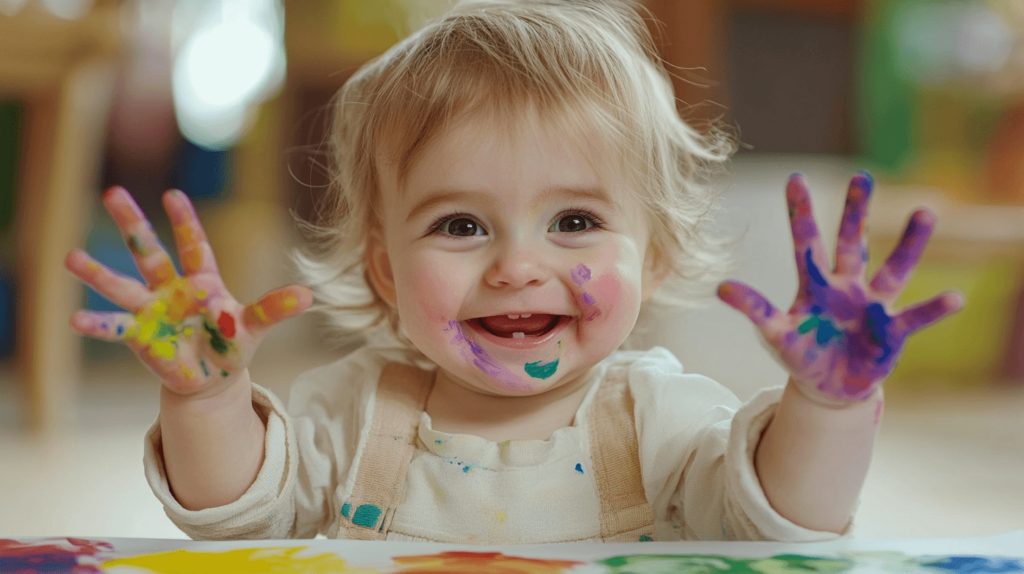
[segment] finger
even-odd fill
[[[257,301],[247,306],[244,311],[243,316],[247,329],[255,333],[263,332],[281,321],[299,314],[308,309],[312,302],[312,292],[307,288],[300,285],[291,285],[269,292]]]
[[[906,286],[934,228],[936,220],[934,214],[924,208],[915,212],[911,217],[899,243],[885,263],[876,273],[870,284],[871,290],[882,299],[890,303],[894,301]]]
[[[109,341],[123,341],[135,335],[136,327],[135,317],[131,314],[123,312],[104,312],[78,311],[71,316],[71,326],[80,333],[92,337]]]
[[[961,293],[954,291],[949,291],[926,302],[903,310],[894,320],[894,327],[897,332],[906,335],[935,323],[940,320],[960,310],[966,301]]]
[[[774,340],[778,330],[776,319],[782,316],[780,312],[761,294],[756,290],[738,281],[725,281],[719,286],[717,294],[720,299],[731,307],[747,316],[769,341]]]
[[[163,195],[163,203],[171,222],[183,272],[186,276],[197,273],[210,273],[217,274],[218,270],[212,249],[209,244],[206,235],[196,214],[193,206],[186,195],[179,190],[170,190]]]
[[[103,203],[120,228],[141,274],[151,288],[158,287],[178,277],[177,272],[167,252],[159,241],[151,225],[125,188],[113,187],[104,194]]]
[[[843,215],[840,226],[836,250],[836,273],[855,276],[859,277],[863,270],[867,257],[866,243],[864,236],[865,220],[867,213],[867,207],[873,186],[873,181],[869,173],[863,170],[859,175],[854,177],[850,182]]]
[[[83,251],[77,249],[70,252],[65,259],[66,268],[88,285],[114,304],[134,313],[154,300],[154,296],[144,285],[135,279],[116,272],[103,265]]]
[[[828,285],[822,270],[827,269],[827,263],[824,259],[824,250],[821,238],[814,218],[808,190],[801,174],[793,174],[788,181],[786,191],[788,210],[790,220],[800,287],[797,296],[797,302],[808,299],[811,282]]]

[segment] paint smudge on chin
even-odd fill
[[[542,379],[546,379],[553,375],[556,371],[558,366],[559,360],[557,359],[552,362],[547,362],[539,361],[525,364],[524,369],[527,374],[533,378]]]
[[[455,320],[449,320],[445,332],[451,334],[450,342],[458,347],[465,360],[469,361],[482,372],[501,383],[509,390],[522,391],[527,391],[530,387],[522,382],[520,378],[509,370],[503,365],[488,355],[484,349],[467,337],[460,323]]]
[[[585,564],[576,561],[528,558],[509,556],[496,552],[466,552],[450,551],[432,555],[394,557],[394,561],[400,568],[399,572],[407,574],[419,573],[423,574],[442,572],[453,574],[564,574],[571,568]]]
[[[591,270],[585,265],[581,263],[570,271],[570,278],[578,285],[582,285],[591,279]]]

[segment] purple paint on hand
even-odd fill
[[[933,323],[958,309],[963,304],[959,296],[947,294],[892,316],[884,304],[895,299],[916,263],[934,224],[934,217],[924,210],[915,213],[900,244],[867,289],[861,272],[865,253],[863,237],[867,201],[872,183],[869,175],[861,174],[851,182],[838,245],[836,274],[832,276],[823,270],[820,239],[810,206],[807,190],[799,177],[791,178],[786,190],[801,288],[788,314],[777,313],[764,297],[748,286],[735,282],[725,282],[719,289],[720,299],[749,317],[790,372],[794,381],[808,396],[817,397],[828,403],[861,401],[871,396],[895,365],[906,339],[913,330]]]
[[[591,279],[591,271],[588,267],[581,263],[570,271],[570,278],[578,285],[582,285]]]

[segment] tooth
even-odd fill
[[[513,319],[519,319],[520,317],[520,315],[514,315],[510,314],[509,313],[508,318]]]
[[[512,336],[514,340],[515,339],[521,339],[525,338],[525,333],[523,332],[514,332]]]
[[[532,316],[532,314],[528,314],[523,314],[522,313],[521,318],[528,318]]]

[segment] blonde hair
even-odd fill
[[[386,321],[401,338],[398,314],[371,287],[364,264],[367,239],[379,226],[381,166],[396,166],[400,182],[423,148],[457,121],[483,111],[512,123],[528,107],[573,125],[597,128],[617,149],[631,173],[633,194],[643,203],[650,232],[649,256],[664,269],[668,280],[651,301],[679,305],[711,292],[709,285],[718,279],[725,260],[722,244],[707,233],[706,226],[718,202],[710,177],[734,150],[731,139],[712,125],[701,135],[679,117],[669,75],[656,52],[650,34],[635,2],[603,0],[479,0],[458,6],[439,19],[434,20],[358,70],[333,98],[329,143],[331,182],[319,205],[327,221],[303,225],[317,241],[315,247],[293,254],[299,270],[333,323],[350,332]]]

